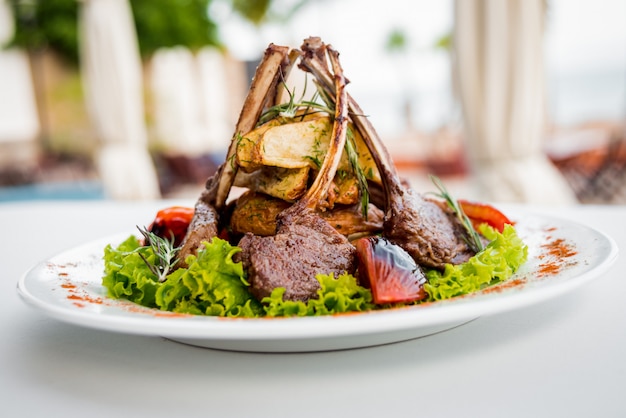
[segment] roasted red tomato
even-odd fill
[[[378,304],[390,303],[409,302],[424,299],[427,295],[423,288],[426,278],[422,270],[405,250],[382,237],[369,237],[356,240],[355,245],[359,264],[358,268],[360,281],[362,285],[371,289],[374,302]]]
[[[498,231],[502,232],[506,224],[514,224],[504,214],[494,207],[490,205],[482,203],[478,203],[465,200],[457,200],[460,206],[476,227],[478,225],[482,223],[486,223]]]
[[[148,229],[148,230],[156,235],[169,240],[174,238],[174,246],[178,247],[182,243],[194,214],[194,209],[192,208],[180,206],[173,206],[160,210],[157,214],[154,220]]]

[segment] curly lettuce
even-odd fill
[[[301,301],[283,301],[284,287],[274,289],[269,297],[263,298],[262,302],[265,304],[265,311],[268,316],[306,316],[329,315],[350,312],[361,312],[374,309],[376,306],[373,302],[371,291],[359,285],[355,277],[349,274],[343,274],[335,278],[333,274],[325,275],[320,274],[315,277],[320,283],[320,288],[317,292],[318,299],[309,299],[306,303]]]
[[[249,292],[242,265],[234,262],[232,258],[240,249],[219,238],[214,238],[210,243],[205,242],[204,249],[198,252],[198,256],[189,256],[186,260],[189,267],[179,269],[168,275],[164,282],[159,282],[157,276],[152,273],[139,254],[140,252],[149,262],[153,262],[155,256],[151,247],[141,247],[137,239],[131,236],[115,249],[109,245],[104,249],[105,273],[102,283],[108,290],[108,295],[113,298],[124,298],[147,307],[180,313],[229,317],[254,317],[263,315],[263,307]]]
[[[105,272],[102,283],[111,298],[123,298],[147,307],[181,313],[228,317],[268,317],[329,315],[350,312],[360,312],[390,307],[374,304],[370,290],[359,285],[357,279],[350,274],[334,275],[316,275],[320,285],[316,298],[306,302],[283,300],[285,288],[275,288],[270,296],[259,302],[250,294],[246,274],[241,263],[233,261],[233,256],[242,249],[218,238],[204,244],[204,249],[199,251],[197,256],[189,256],[186,260],[188,268],[177,269],[160,282],[141,257],[154,264],[156,257],[150,246],[141,246],[137,237],[131,236],[115,248],[109,245],[104,250]],[[484,224],[479,231],[490,241],[486,248],[462,265],[447,265],[444,271],[426,270],[427,283],[423,286],[428,295],[427,299],[416,303],[437,301],[465,295],[506,280],[528,259],[528,248],[517,235],[515,229],[508,224],[501,233]]]
[[[108,296],[116,299],[123,298],[148,307],[156,307],[156,292],[160,286],[155,275],[141,258],[141,254],[150,262],[155,262],[155,255],[149,247],[142,247],[136,236],[131,236],[114,248],[110,244],[104,248],[104,260],[105,274],[102,280],[102,284],[107,290]]]
[[[465,263],[458,265],[446,265],[444,271],[432,270],[426,272],[427,282],[424,287],[428,295],[427,301],[437,301],[464,295],[507,280],[528,259],[528,248],[517,235],[513,226],[507,224],[501,234],[485,224],[480,226],[480,232],[490,241],[483,251],[471,258]]]

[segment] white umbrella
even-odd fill
[[[81,47],[81,73],[85,87],[88,110],[101,143],[97,158],[97,163],[106,193],[113,199],[151,199],[160,197],[158,181],[154,166],[147,149],[147,136],[144,118],[143,95],[141,64],[132,14],[127,0],[82,0],[79,20]]]
[[[455,0],[454,65],[458,91],[461,101],[468,140],[469,157],[480,196],[487,200],[548,204],[575,203],[576,199],[573,192],[558,170],[553,166],[544,153],[545,121],[546,112],[545,101],[543,46],[545,0]]]

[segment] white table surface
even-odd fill
[[[157,337],[134,336],[95,330],[59,322],[26,305],[15,292],[18,279],[29,267],[63,250],[114,233],[133,230],[136,224],[146,224],[155,211],[173,202],[127,203],[83,202],[0,203],[0,325],[0,415],[7,417],[110,417],[114,416],[179,417],[200,416],[223,417],[337,416],[510,417],[626,417],[626,259],[622,254],[611,270],[602,277],[559,298],[511,312],[481,318],[457,328],[420,339],[383,346],[346,351],[299,354],[263,354],[228,352],[187,346]],[[531,208],[536,211],[588,224],[612,236],[622,252],[626,247],[626,206],[582,206],[562,208]]]

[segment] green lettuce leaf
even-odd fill
[[[266,315],[271,317],[284,316],[308,316],[329,315],[350,312],[360,312],[375,309],[376,305],[372,301],[372,295],[370,290],[358,285],[356,278],[349,274],[342,274],[335,278],[333,274],[326,275],[320,274],[315,277],[320,283],[320,288],[317,292],[318,299],[311,299],[306,302],[298,301],[283,301],[284,288],[277,288],[273,290],[270,296],[263,299]]]
[[[465,263],[458,265],[446,265],[444,271],[432,270],[426,272],[427,282],[424,287],[428,295],[427,301],[433,301],[442,300],[471,293],[500,282],[507,280],[528,259],[528,248],[517,235],[512,225],[506,225],[501,235],[495,230],[484,223],[479,230],[490,242],[485,249],[471,258]]]
[[[278,288],[260,302],[251,295],[242,264],[233,262],[233,256],[241,249],[216,237],[194,256],[189,256],[186,261],[189,267],[175,270],[161,284],[141,258],[140,253],[150,262],[155,262],[155,256],[150,247],[142,247],[136,237],[131,236],[116,248],[107,245],[104,252],[105,272],[102,282],[111,298],[123,298],[147,307],[188,314],[234,317],[285,316],[311,316],[364,311],[391,307],[396,305],[375,305],[372,300],[371,291],[359,285],[357,279],[350,274],[317,276],[320,286],[317,299],[312,299],[307,302],[283,300],[285,288]],[[528,249],[517,235],[515,229],[509,225],[501,233],[483,224],[480,231],[490,242],[485,249],[463,264],[455,266],[448,264],[443,272],[435,270],[426,271],[427,282],[424,286],[428,296],[425,302],[437,301],[467,294],[508,279],[528,259]]]
[[[124,298],[144,306],[156,307],[155,298],[156,292],[159,286],[157,279],[139,255],[140,252],[151,262],[155,262],[155,256],[150,248],[141,246],[136,236],[131,236],[114,249],[109,244],[104,250],[105,272],[102,283],[108,292],[108,296],[115,299]]]
[[[105,248],[105,274],[101,283],[107,288],[109,296],[113,298],[124,298],[144,306],[173,312],[203,315],[235,317],[255,317],[264,314],[261,304],[250,294],[241,263],[235,263],[232,258],[240,249],[219,238],[214,238],[210,243],[206,242],[203,250],[199,251],[197,256],[189,256],[186,261],[189,267],[178,269],[168,275],[166,280],[161,284],[138,254],[141,253],[150,262],[154,262],[155,256],[150,247],[141,247],[136,237],[131,236],[114,250],[110,245]]]

